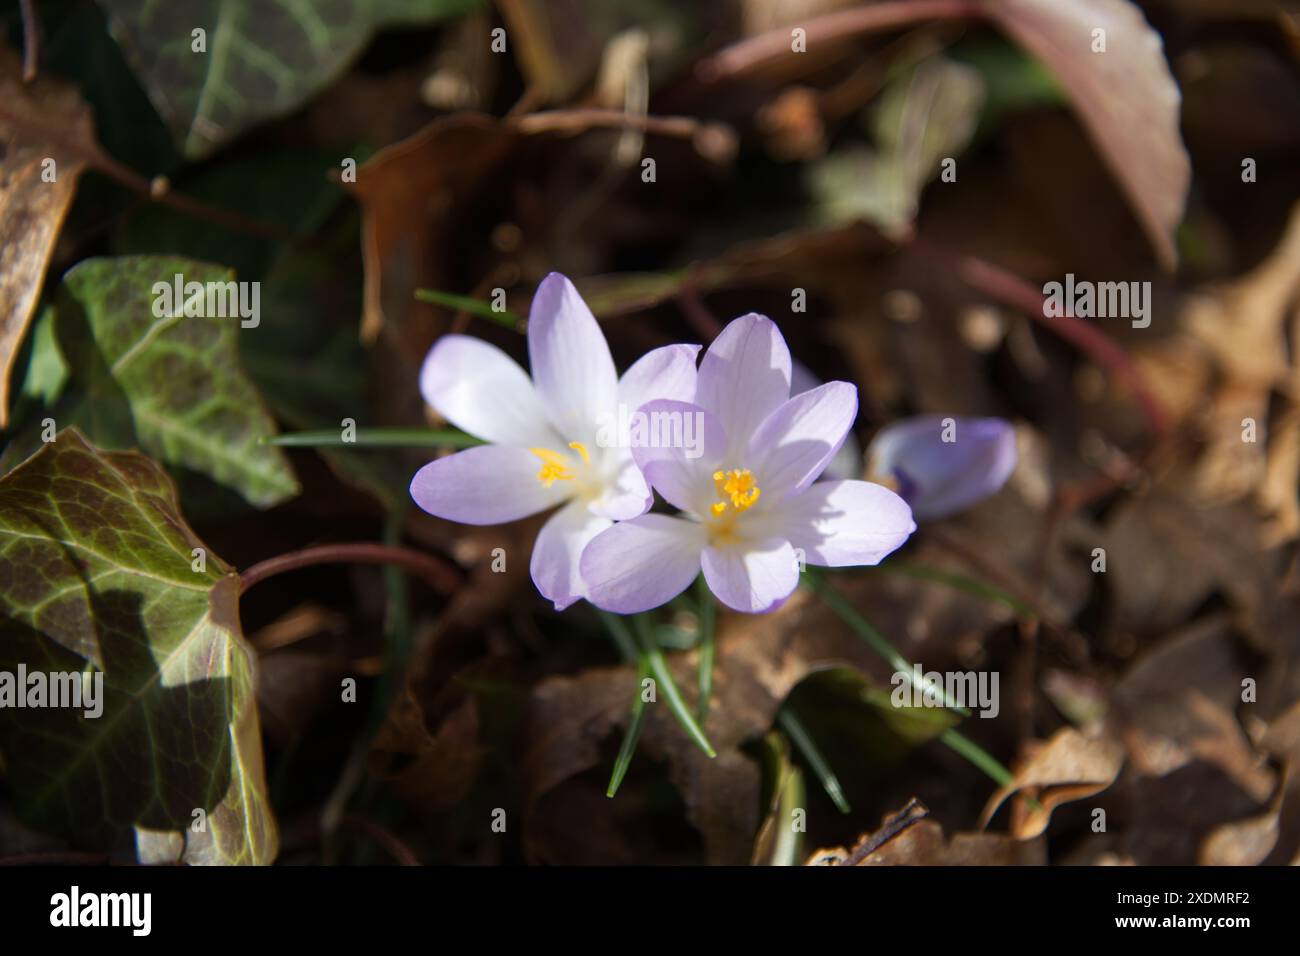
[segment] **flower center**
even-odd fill
[[[570,457],[560,452],[545,448],[531,448],[531,452],[542,460],[543,464],[536,477],[544,488],[549,488],[557,481],[572,481],[575,477],[569,467]],[[575,441],[569,443],[568,447],[577,451],[585,464],[590,464],[590,456],[584,444]]]
[[[736,513],[744,512],[756,503],[762,491],[755,483],[752,473],[749,469],[733,469],[729,471],[716,471],[713,475],[717,495],[720,500],[711,506],[712,514],[716,517],[722,517],[730,504]]]

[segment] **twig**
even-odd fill
[[[40,34],[40,24],[32,5],[32,0],[19,0],[24,42],[23,71],[22,78],[24,83],[30,83],[38,76],[41,47]]]
[[[880,828],[855,847],[850,855],[841,865],[856,866],[881,847],[929,815],[929,809],[917,799],[913,797],[902,809],[887,818]]]
[[[57,131],[14,112],[0,103],[0,122],[29,131],[46,142],[81,158],[87,166],[127,188],[181,212],[239,232],[269,238],[287,240],[296,238],[296,234],[287,228],[216,207],[172,190],[170,182],[164,175],[148,179],[114,158],[96,144],[89,146],[79,143]]]
[[[710,342],[719,335],[723,327],[721,322],[706,306],[700,294],[699,283],[700,269],[693,265],[677,289],[677,301],[686,319],[705,342]]]
[[[986,14],[983,5],[975,0],[887,0],[887,1],[818,16],[796,25],[802,27],[807,45],[850,39],[859,35],[906,26],[925,21],[962,18],[981,18]],[[786,25],[726,47],[700,62],[696,68],[696,75],[705,82],[714,82],[737,76],[771,60],[792,54],[792,26]]]
[[[375,822],[355,814],[345,814],[340,821],[340,827],[364,835],[385,849],[400,866],[418,867],[422,864],[411,849],[395,835]]]
[[[554,133],[573,135],[595,128],[636,129],[646,133],[689,140],[700,154],[711,160],[721,163],[730,161],[737,151],[736,133],[724,123],[703,121],[691,116],[656,116],[631,113],[616,109],[584,108],[536,112],[508,118],[508,122],[523,134]]]
[[[254,565],[240,574],[241,593],[270,577],[285,572],[322,564],[345,563],[392,565],[400,567],[420,577],[442,594],[451,593],[459,584],[462,576],[448,562],[431,554],[407,548],[367,542],[317,546],[277,556]]]

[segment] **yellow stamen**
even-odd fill
[[[738,513],[747,510],[757,502],[761,494],[761,489],[755,485],[752,473],[749,469],[734,469],[728,472],[719,470],[712,475],[719,499],[728,499],[732,507]],[[720,518],[726,510],[728,501],[723,500],[711,506],[713,515]]]
[[[574,476],[569,470],[567,460],[559,453],[547,448],[531,448],[530,452],[542,459],[543,464],[536,477],[544,488],[550,488],[553,483],[558,480],[564,481],[573,480]]]
[[[585,446],[579,442],[575,441],[569,443],[568,447],[572,449],[577,450],[586,464],[590,465],[590,456]]]

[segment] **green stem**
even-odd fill
[[[861,638],[886,661],[895,673],[901,673],[910,685],[924,692],[932,689],[915,680],[913,664],[895,648],[832,586],[819,575],[808,570],[805,574],[807,585],[826,604]],[[969,716],[970,712],[967,708],[957,706],[947,697],[946,690],[934,688],[942,693],[945,707],[963,716]]]
[[[838,779],[821,753],[815,745],[807,730],[787,704],[778,711],[777,721],[795,746],[800,751],[820,780],[827,794],[842,813],[849,814],[851,810]]]
[[[985,750],[955,729],[949,728],[939,735],[938,739],[984,772],[1001,787],[1009,786],[1013,782],[1014,778],[1010,771]]]
[[[699,748],[712,757],[718,756],[718,752],[695,720],[679,690],[666,661],[650,629],[650,615],[639,614],[631,620],[634,632],[634,648],[640,649],[640,653],[633,652],[635,658],[644,653],[650,668],[650,672],[668,704],[673,716]],[[623,650],[623,639],[632,640],[627,626],[618,615],[601,611],[601,620]]]
[[[1034,620],[1039,616],[1035,610],[1027,604],[1014,596],[981,581],[961,575],[926,566],[890,563],[876,566],[873,570],[900,575],[920,580],[943,584],[977,597],[1005,605],[1023,619]]]
[[[702,574],[697,581],[698,595],[698,606],[697,613],[700,631],[698,688],[699,692],[699,720],[702,725],[707,718],[712,690],[714,665],[716,653],[715,631],[716,607],[712,594]]]
[[[911,682],[912,665],[870,625],[842,595],[816,574],[808,573],[806,577],[809,587],[852,629],[889,662],[896,671],[906,674]],[[1015,778],[1007,768],[976,744],[952,728],[939,735],[938,739],[962,756],[1001,786],[1007,786]],[[970,711],[949,707],[968,716]]]
[[[466,448],[485,444],[481,440],[458,430],[398,427],[357,429],[350,439],[344,439],[343,429],[322,429],[287,433],[263,439],[261,443],[284,447],[447,447]]]
[[[516,331],[522,331],[524,323],[520,316],[508,310],[496,310],[490,305],[474,298],[430,289],[417,289],[414,294],[417,300],[472,314]]]

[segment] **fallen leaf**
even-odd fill
[[[451,252],[454,239],[445,231],[454,205],[472,191],[507,153],[517,136],[506,124],[486,115],[463,113],[437,120],[407,139],[382,149],[358,169],[355,183],[346,184],[361,204],[365,282],[361,332],[363,340],[373,341],[389,317],[402,329],[408,316],[421,311],[431,317],[431,307],[414,300],[415,289],[436,284],[433,266]],[[422,352],[431,337],[428,328],[417,334],[421,341],[412,343],[412,351]]]
[[[1163,266],[1171,270],[1178,262],[1173,233],[1182,218],[1191,175],[1190,161],[1182,142],[1179,125],[1180,93],[1163,55],[1161,37],[1146,22],[1139,7],[1127,0],[997,0],[984,4],[988,16],[1047,66],[1061,83],[1102,156],[1125,191]],[[1106,52],[1092,52],[1097,31],[1103,31]]]
[[[946,838],[941,824],[932,820],[923,820],[870,854],[856,865],[863,866],[974,866],[1043,865],[1047,863],[1046,845],[1044,839],[1020,840],[996,834],[958,833]],[[837,865],[850,856],[850,850],[836,849],[822,850],[810,857],[807,865]]]
[[[72,203],[78,177],[85,167],[85,157],[97,151],[92,113],[73,86],[43,75],[29,85],[21,82],[22,61],[7,48],[0,48],[0,429],[8,425],[11,379],[25,332],[38,303],[46,273],[62,223]],[[39,128],[50,125],[59,131],[60,142],[50,141],[28,128],[28,120]]]
[[[1029,839],[1040,836],[1047,829],[1053,809],[1065,803],[1086,799],[1108,788],[1115,781],[1123,761],[1123,747],[1116,741],[1100,735],[1089,736],[1072,728],[1063,728],[1040,746],[1035,747],[1024,762],[1015,769],[1013,781],[992,796],[983,813],[982,824],[986,826],[1009,796],[1016,793],[1017,799],[1012,809],[1011,833],[1019,839]]]

